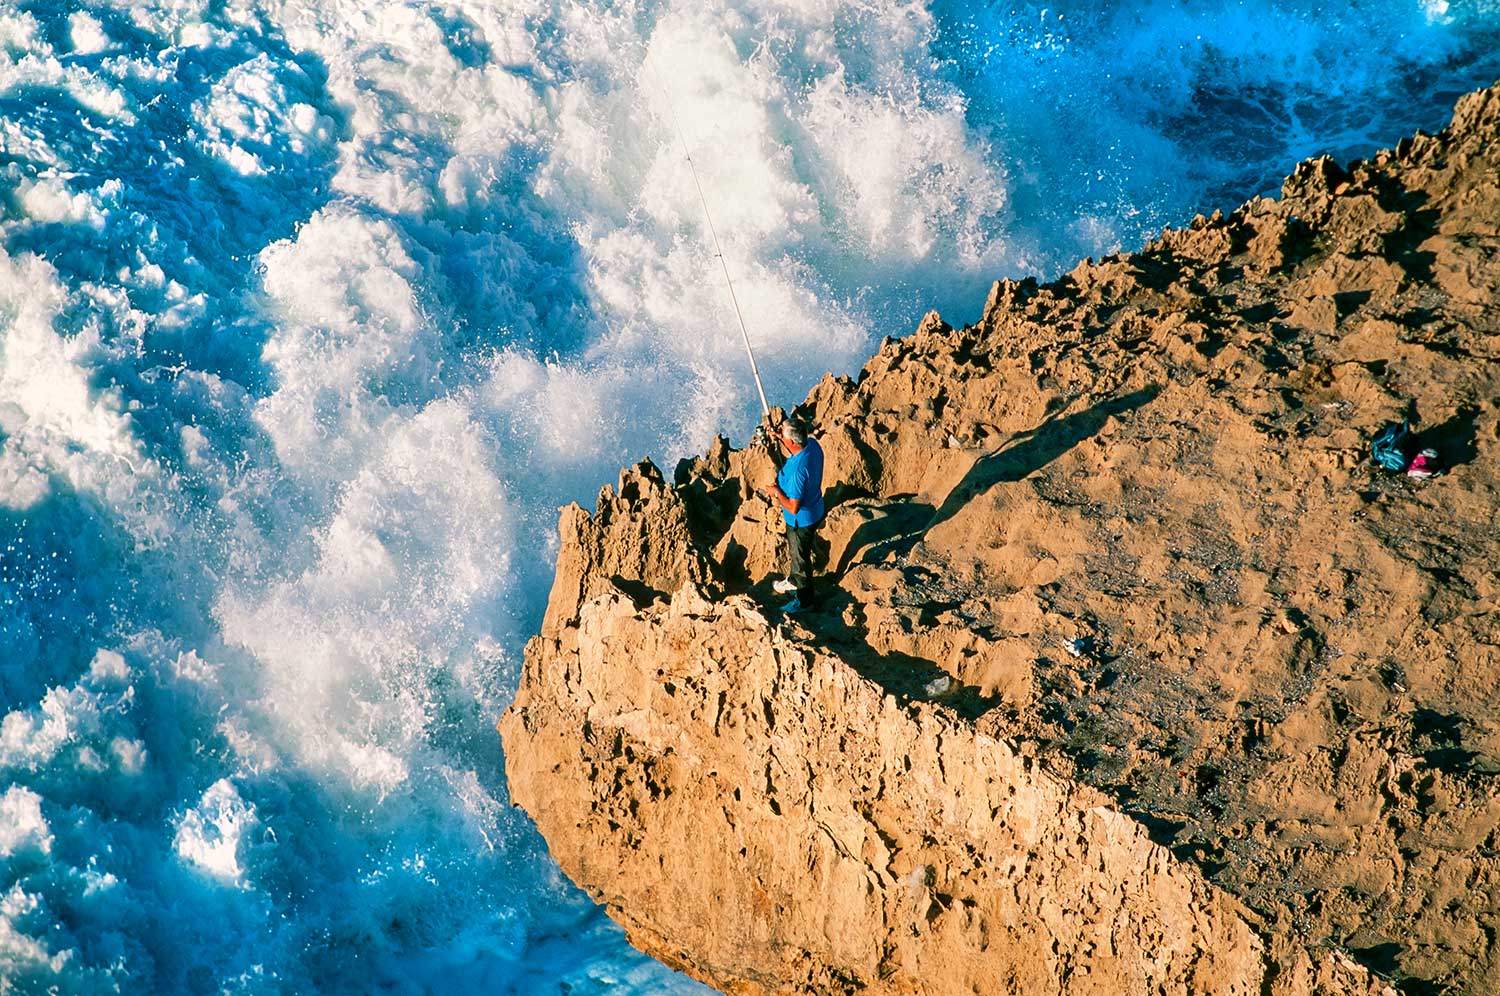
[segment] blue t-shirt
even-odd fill
[[[787,499],[800,502],[799,511],[794,515],[783,508],[782,513],[787,526],[805,527],[817,524],[822,518],[825,512],[822,491],[822,479],[824,458],[822,449],[816,440],[809,438],[805,446],[797,453],[789,457],[777,475],[777,484]]]

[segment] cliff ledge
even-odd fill
[[[594,511],[564,509],[557,577],[541,633],[528,644],[520,693],[501,721],[511,794],[536,820],[564,871],[600,901],[640,948],[728,993],[1349,994],[1500,991],[1500,531],[1500,88],[1464,97],[1449,128],[1343,168],[1326,159],[1300,164],[1281,194],[1167,233],[1139,252],[1085,263],[1052,284],[996,283],[978,324],[953,329],[932,314],[912,336],[886,342],[855,379],[826,377],[801,406],[828,453],[828,574],[819,610],[788,620],[775,612],[778,519],[753,490],[771,474],[765,454],[718,443],[667,479],[649,463],[625,471]],[[1449,469],[1429,482],[1377,470],[1366,455],[1376,429],[1407,414]]]

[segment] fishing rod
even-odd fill
[[[693,177],[717,257],[721,265],[731,301],[741,332],[750,366],[765,416],[769,419],[770,409],[744,319],[737,299],[724,254],[721,247],[698,173],[691,152],[679,123],[671,96],[657,73],[648,53],[642,61],[655,81],[666,102],[670,118]]]

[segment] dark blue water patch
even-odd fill
[[[1326,154],[1342,164],[1394,145],[1401,138],[1420,131],[1432,133],[1447,125],[1458,97],[1495,81],[1500,74],[1500,34],[1476,38],[1465,52],[1437,64],[1403,61],[1391,65],[1380,89],[1349,92],[1322,92],[1306,87],[1267,82],[1241,87],[1226,86],[1207,74],[1194,85],[1192,102],[1187,110],[1165,115],[1153,122],[1178,145],[1204,150],[1225,177],[1207,187],[1208,207],[1228,211],[1252,193],[1278,194],[1281,180],[1295,161]],[[1277,154],[1288,153],[1286,167],[1275,166]]]
[[[452,57],[465,68],[475,68],[491,62],[494,57],[493,49],[480,26],[457,10],[434,7],[427,10],[428,16],[441,28],[445,46]]]
[[[39,700],[50,687],[70,684],[88,669],[98,650],[122,648],[144,631],[175,638],[201,635],[210,617],[214,572],[226,550],[200,551],[204,557],[183,559],[174,542],[194,550],[183,535],[171,535],[172,527],[186,521],[191,493],[154,507],[155,524],[134,524],[136,530],[166,529],[165,537],[140,536],[96,495],[75,490],[60,474],[50,474],[45,495],[25,509],[0,508],[0,714]],[[199,513],[199,530],[212,526],[211,516]]]
[[[48,687],[70,681],[88,666],[98,648],[141,608],[141,577],[133,565],[135,542],[93,498],[70,490],[65,483],[53,477],[47,496],[23,511],[0,508],[0,713],[40,698]]]
[[[970,4],[941,0],[932,7],[938,23],[933,48],[941,74],[964,93],[970,125],[990,137],[1009,176],[1017,237],[1027,238],[1055,268],[1069,267],[1076,256],[1134,248],[1167,225],[1181,225],[1198,212],[1233,208],[1255,194],[1275,192],[1297,161],[1325,153],[1342,160],[1367,155],[1417,129],[1434,130],[1446,122],[1458,94],[1492,83],[1500,69],[1500,12],[1452,23],[1428,19],[1416,5],[1356,4],[1336,18],[1313,6],[1244,4],[1223,9],[1166,3],[1142,10],[1105,10],[1088,3]]]
[[[502,348],[518,348],[533,354],[570,355],[585,347],[597,330],[586,290],[587,265],[564,214],[531,191],[540,160],[537,150],[521,146],[496,160],[497,186],[483,209],[440,212],[434,220],[387,216],[406,238],[429,252],[443,281],[439,288],[445,309],[454,321],[446,351],[461,360],[443,371],[443,379],[451,388],[483,371],[477,361]],[[438,169],[451,157],[453,150],[438,144],[426,153]]]

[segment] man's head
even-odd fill
[[[807,431],[805,426],[799,421],[793,418],[787,418],[782,423],[780,429],[781,439],[792,447],[799,448],[806,444],[807,438]]]

